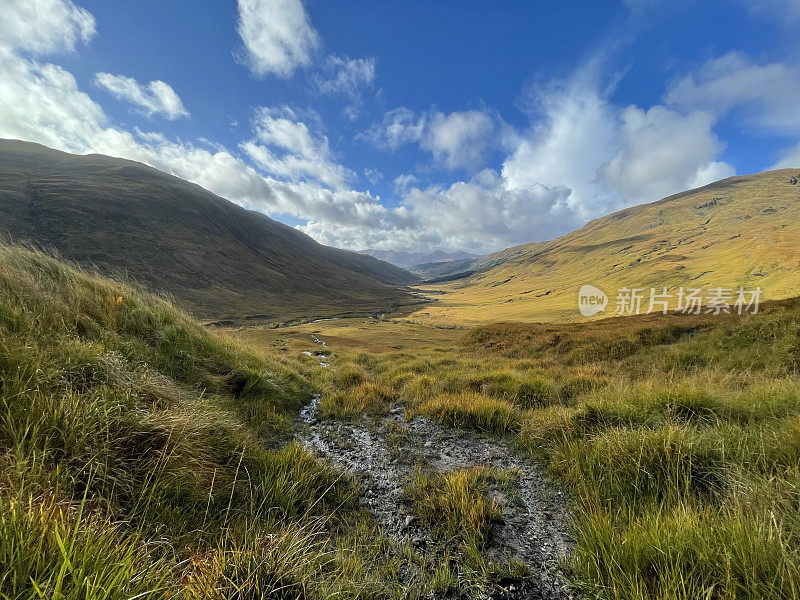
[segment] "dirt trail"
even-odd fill
[[[432,545],[430,533],[401,500],[402,487],[418,466],[437,471],[483,466],[515,470],[520,474],[514,489],[509,493],[493,489],[493,497],[503,508],[503,521],[493,526],[487,548],[488,557],[496,561],[515,559],[527,565],[531,574],[526,579],[501,582],[490,598],[565,600],[576,597],[564,585],[558,565],[569,550],[572,542],[565,524],[567,519],[567,499],[559,484],[540,468],[514,455],[505,440],[491,439],[465,431],[446,429],[420,416],[406,421],[402,407],[395,407],[389,415],[375,419],[364,417],[358,421],[346,422],[319,420],[317,413],[320,396],[316,394],[302,412],[297,436],[305,446],[360,479],[364,491],[361,501],[373,514],[386,533],[401,543],[409,542],[422,551]]]

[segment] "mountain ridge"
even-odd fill
[[[469,253],[464,251],[446,252],[442,250],[437,250],[430,252],[408,252],[367,249],[359,251],[359,254],[365,254],[406,269],[424,264],[457,261],[461,261],[469,259],[479,259],[480,255]]]
[[[180,304],[205,320],[275,320],[385,311],[415,300],[404,286],[418,281],[417,277],[391,264],[350,251],[323,246],[301,232],[255,211],[247,210],[196,185],[138,162],[96,154],[79,156],[16,140],[0,140],[0,230],[8,239],[56,251],[64,259],[97,269],[104,274],[123,275],[153,290],[173,295]]]
[[[502,320],[543,321],[573,320],[580,317],[577,310],[577,294],[581,284],[594,284],[610,294],[620,287],[675,287],[688,284],[707,287],[762,286],[767,299],[781,299],[800,293],[800,169],[783,169],[728,178],[649,203],[626,208],[593,220],[581,228],[553,240],[518,245],[480,258],[463,270],[423,284],[420,289],[436,293],[436,303],[414,313],[421,318],[471,324]]]

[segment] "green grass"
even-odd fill
[[[409,418],[419,414],[448,426],[508,437],[518,452],[544,464],[571,489],[575,549],[567,564],[571,579],[586,597],[662,600],[800,598],[800,299],[765,304],[758,315],[721,317],[670,315],[600,321],[584,325],[495,324],[471,330],[457,343],[364,354],[341,351],[332,368],[359,373],[360,386],[370,382],[391,389]],[[479,507],[479,480],[463,475],[458,494],[447,488],[445,474],[421,474],[408,490],[423,517],[438,531],[467,532],[480,541],[482,528],[466,507]],[[480,543],[472,543],[474,556],[480,556]]]
[[[414,480],[404,488],[404,498],[411,503],[416,513],[442,537],[448,540],[468,545],[481,546],[485,543],[491,525],[502,517],[501,507],[488,497],[489,486],[498,479],[492,470],[484,467],[471,468],[446,472],[425,474],[420,471],[416,473]]]
[[[527,567],[515,561],[496,563],[487,559],[484,552],[494,524],[502,519],[502,509],[498,502],[490,498],[490,491],[494,488],[508,489],[518,476],[517,472],[480,466],[443,472],[424,472],[418,469],[411,480],[403,487],[403,499],[409,504],[412,511],[431,530],[440,560],[440,572],[446,570],[449,574],[445,580],[451,591],[456,590],[463,596],[481,595],[492,586],[492,581],[500,580],[507,576],[517,578],[527,576]],[[446,588],[438,591],[446,592]]]
[[[405,348],[360,352],[354,337],[346,348],[332,347],[330,369],[289,350],[296,343],[289,329],[276,333],[290,342],[247,349],[234,340],[207,331],[164,300],[75,270],[42,255],[4,246],[0,252],[0,514],[0,598],[221,598],[420,598],[432,593],[478,597],[499,567],[485,561],[485,541],[498,512],[487,491],[502,483],[494,470],[421,473],[405,488],[409,503],[440,540],[442,553],[428,558],[386,540],[358,505],[359,486],[291,441],[294,417],[315,389],[323,390],[322,413],[346,419],[404,404],[408,418],[419,414],[451,426],[509,438],[520,453],[541,462],[571,488],[576,546],[568,565],[570,577],[586,597],[660,600],[800,598],[800,300],[765,305],[758,316],[721,318],[671,316],[598,322],[584,327],[504,324],[477,329],[455,342],[451,331],[413,347],[411,339],[424,333],[417,324],[366,325],[369,347],[397,327]]]
[[[309,366],[275,352],[257,356],[229,338],[209,332],[164,299],[79,271],[47,256],[14,247],[0,246],[0,598],[11,600],[46,598],[97,600],[115,598],[415,598],[442,582],[438,567],[386,540],[358,504],[359,488],[348,477],[292,442],[294,418],[313,390]],[[412,567],[418,575],[413,582],[402,582],[398,574]]]
[[[493,398],[473,393],[462,393],[451,395],[441,395],[422,402],[406,412],[409,419],[417,413],[434,419],[446,425],[450,426],[477,430],[490,433],[503,433],[519,429],[520,413],[513,405],[506,401]]]

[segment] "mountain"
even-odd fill
[[[417,277],[391,264],[357,253],[323,246],[302,233],[257,212],[247,210],[196,185],[136,162],[99,155],[80,156],[56,151],[37,144],[0,139],[0,232],[8,239],[54,250],[63,258],[109,275],[121,275],[156,291],[169,293],[183,306],[202,319],[283,321],[294,318],[380,311],[411,301],[412,294],[402,286],[416,282]]]
[[[369,249],[358,252],[390,263],[400,267],[407,268],[428,263],[457,261],[467,259],[478,259],[479,255],[471,254],[466,252],[460,251],[449,253],[439,250],[428,253],[415,253],[388,251]]]
[[[762,288],[764,299],[780,299],[800,294],[800,169],[787,169],[730,178],[644,205],[628,208],[593,221],[578,230],[554,240],[521,245],[483,257],[460,272],[446,274],[439,282],[422,288],[434,292],[437,302],[414,313],[418,318],[449,323],[475,323],[505,320],[536,321],[561,321],[581,318],[577,310],[578,288],[587,283],[608,293],[610,305],[602,317],[614,312],[618,288],[645,288],[648,300],[650,288],[671,287],[673,294],[681,286],[700,288]]]
[[[473,258],[456,259],[447,261],[424,263],[408,267],[410,272],[422,278],[424,282],[435,282],[448,280],[452,278],[459,278],[467,275],[472,272],[472,267],[481,259],[477,257]]]

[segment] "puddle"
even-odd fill
[[[305,422],[310,424],[316,422],[320,403],[322,397],[322,393],[314,393],[310,402],[301,409],[300,414],[300,418]]]

